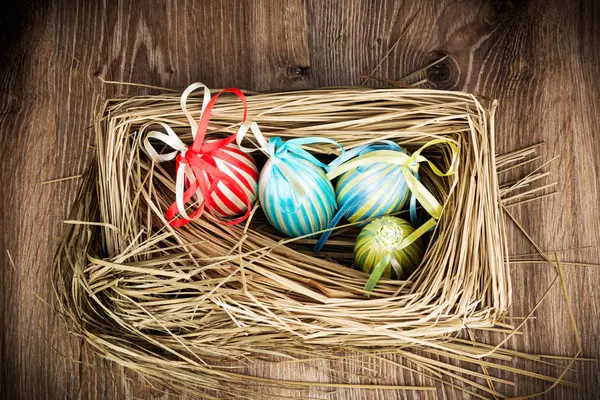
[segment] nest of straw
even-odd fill
[[[82,186],[56,258],[54,279],[61,309],[73,332],[83,337],[98,354],[176,388],[209,395],[218,389],[230,397],[250,397],[259,390],[248,382],[264,387],[274,383],[236,370],[256,359],[310,360],[313,356],[339,358],[340,349],[372,353],[429,349],[459,358],[479,357],[490,350],[456,341],[453,334],[464,328],[491,328],[506,314],[511,295],[503,212],[499,206],[503,192],[497,180],[497,168],[523,156],[518,152],[497,160],[494,147],[494,103],[484,104],[470,94],[417,89],[342,89],[262,94],[248,93],[249,118],[258,122],[265,135],[292,138],[317,135],[334,139],[348,149],[383,139],[392,140],[411,151],[435,138],[453,141],[459,147],[459,170],[450,178],[437,176],[425,166],[419,171],[424,182],[445,208],[429,243],[421,267],[407,280],[381,280],[369,298],[363,292],[368,275],[351,268],[357,227],[347,223],[335,230],[323,253],[313,254],[314,237],[283,239],[268,225],[258,206],[244,225],[224,226],[208,216],[177,230],[170,227],[163,214],[174,199],[174,165],[152,163],[142,146],[144,135],[158,120],[169,125],[190,144],[189,125],[181,110],[178,93],[106,101],[96,116],[96,156]],[[242,107],[227,96],[214,108],[209,127],[209,138],[230,135],[238,130]],[[451,160],[444,145],[428,149],[427,156],[443,170]],[[320,145],[309,149],[324,160],[336,157],[337,148]],[[187,103],[192,115],[200,117],[201,100],[192,98]],[[301,383],[286,382],[292,387],[303,387]]]

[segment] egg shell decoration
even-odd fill
[[[361,166],[342,174],[339,178],[336,185],[336,197],[339,208],[345,210],[344,217],[351,222],[356,222],[379,216],[386,215],[402,210],[408,202],[410,193],[401,169],[397,165],[375,162],[368,166]],[[399,147],[396,151],[403,151]],[[360,159],[362,155],[355,159]]]
[[[334,190],[322,167],[307,159],[293,152],[282,149],[273,153],[261,172],[259,182],[259,201],[270,224],[283,234],[289,237],[295,237],[307,235],[325,229],[332,219],[337,208]]]
[[[211,194],[211,211],[216,215],[223,218],[237,216],[246,212],[248,208],[244,199],[247,197],[251,205],[255,202],[257,195],[259,175],[258,165],[252,156],[241,151],[235,143],[230,143],[225,147],[213,152],[210,156],[214,162],[214,166],[232,179],[228,181],[220,180],[215,189]],[[205,172],[205,177],[210,185],[215,180]],[[199,201],[202,201],[202,194],[198,193]],[[241,197],[240,189],[244,192]]]
[[[183,113],[189,121],[193,142],[191,146],[185,144],[171,127],[162,121],[155,122],[164,128],[164,132],[151,130],[144,138],[144,148],[151,159],[158,163],[176,159],[175,201],[166,211],[166,218],[172,227],[180,227],[198,218],[206,211],[216,217],[220,223],[231,225],[244,221],[249,215],[256,198],[258,176],[258,167],[253,157],[245,153],[235,142],[236,134],[221,139],[205,141],[211,113],[217,99],[224,93],[233,93],[242,101],[243,107],[242,125],[246,120],[247,108],[245,96],[238,88],[228,88],[211,97],[209,89],[203,84],[198,82],[191,85],[183,92],[180,101]],[[187,98],[196,89],[204,89],[201,119],[198,124],[187,108]],[[166,153],[159,153],[154,147],[150,140],[161,142],[173,151]],[[195,197],[195,201],[191,205],[187,203]]]
[[[421,236],[426,231],[425,227],[416,230],[410,223],[403,219],[391,216],[386,216],[374,220],[364,227],[357,238],[354,249],[355,261],[357,268],[371,275],[365,287],[366,291],[371,291],[381,276],[398,279],[408,277],[420,263],[424,254],[424,246]]]
[[[363,221],[375,217],[392,214],[401,210],[406,206],[410,199],[410,192],[402,168],[397,165],[386,162],[369,161],[366,165],[360,165],[345,172],[339,176],[336,186],[336,199],[338,206],[338,212],[328,227],[333,228],[345,217],[348,221],[353,222]],[[404,149],[392,141],[382,141],[377,144],[363,146],[347,152],[345,158],[341,157],[329,164],[329,169],[333,170],[347,161],[361,163],[368,154],[370,158],[379,151],[393,151],[401,153],[405,153]],[[314,250],[319,252],[332,232],[330,231],[324,233],[316,245]],[[411,215],[415,215],[416,203],[411,202]]]

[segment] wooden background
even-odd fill
[[[64,329],[57,315],[33,296],[33,292],[52,302],[50,271],[53,252],[79,181],[71,180],[45,185],[41,182],[82,173],[92,155],[92,107],[97,94],[106,97],[149,92],[138,88],[102,85],[98,77],[179,88],[199,80],[213,87],[235,86],[253,90],[287,89],[360,84],[359,74],[371,71],[405,29],[412,15],[416,17],[407,33],[376,74],[393,79],[401,77],[441,55],[451,57],[428,72],[430,86],[468,91],[500,100],[496,141],[500,153],[545,140],[547,156],[562,156],[551,170],[559,179],[559,195],[517,209],[516,216],[545,250],[592,247],[561,254],[566,260],[598,262],[600,231],[599,191],[600,113],[600,5],[595,1],[504,1],[500,0],[432,1],[200,1],[184,0],[144,1],[65,1],[26,2],[15,10],[0,10],[0,222],[0,300],[1,358],[0,399],[101,399],[166,397],[128,380],[120,369],[90,356]],[[577,349],[562,291],[557,284],[520,337],[510,341],[510,347],[537,353],[571,356]],[[600,358],[600,268],[565,265],[568,290],[583,343],[583,357]],[[524,316],[537,302],[555,274],[547,265],[518,265],[512,271],[514,286],[513,316]],[[597,361],[578,362],[569,377],[582,383],[579,390],[562,386],[544,397],[556,399],[589,399],[599,397],[600,371]],[[413,398],[425,395],[412,392],[337,391],[326,398]],[[531,253],[531,246],[509,226],[510,248],[513,254]],[[307,380],[304,370],[264,370],[266,375]],[[533,393],[549,385],[521,377],[518,393]],[[389,383],[414,382],[387,367],[379,378]],[[452,398],[457,394],[441,388],[433,398]],[[555,367],[536,367],[539,373],[557,374]],[[7,250],[15,261],[16,271],[10,266]],[[90,368],[73,360],[95,365]]]

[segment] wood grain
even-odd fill
[[[464,90],[500,100],[496,144],[500,153],[544,140],[547,156],[562,156],[552,169],[559,179],[560,195],[515,209],[516,217],[544,249],[590,248],[560,254],[571,261],[599,262],[599,164],[595,157],[600,149],[600,8],[596,1],[479,1],[427,0],[289,1],[283,2],[236,0],[196,2],[189,0],[96,2],[59,0],[52,2],[28,2],[14,10],[0,12],[1,87],[0,104],[0,218],[3,230],[0,234],[0,304],[1,348],[0,397],[8,399],[101,398],[168,398],[166,394],[149,389],[134,376],[90,355],[77,339],[68,335],[52,308],[33,297],[34,292],[51,302],[50,262],[78,184],[76,179],[45,185],[43,181],[82,173],[93,154],[92,110],[96,97],[148,93],[153,90],[102,84],[97,77],[180,88],[199,80],[213,87],[237,86],[253,91],[361,84],[360,73],[370,73],[406,29],[406,34],[375,74],[397,80],[442,54],[450,57],[427,72],[432,87]],[[517,350],[567,356],[575,353],[577,346],[569,324],[568,307],[558,284],[520,336],[509,343]],[[567,287],[582,340],[584,357],[600,358],[600,311],[600,268],[564,265]],[[525,316],[540,298],[556,272],[544,265],[517,265],[513,269],[514,297],[513,316]],[[582,383],[580,390],[561,386],[543,397],[553,399],[598,398],[600,371],[598,361],[576,363],[569,377]],[[443,387],[437,393],[340,391],[325,396],[331,399],[364,398],[406,399],[411,398],[456,398],[460,394]],[[311,380],[328,379],[324,373],[291,367],[276,369],[267,365],[259,372],[274,377]],[[416,384],[428,382],[383,365],[378,375],[363,381]],[[509,224],[510,248],[513,254],[531,253],[533,249],[513,225]],[[547,384],[519,377],[517,393],[533,393],[546,388]],[[558,368],[535,366],[538,372],[557,375]],[[324,397],[322,392],[310,391],[301,396]],[[7,250],[16,265],[12,269]]]

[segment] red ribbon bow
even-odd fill
[[[216,160],[221,160],[240,168],[252,176],[257,175],[255,171],[223,149],[235,141],[236,135],[234,134],[226,138],[205,143],[204,141],[214,104],[221,94],[229,92],[234,94],[241,99],[244,109],[242,123],[246,122],[247,112],[247,106],[245,96],[238,88],[228,88],[212,97],[203,112],[198,126],[193,144],[180,151],[176,158],[177,180],[183,179],[183,207],[199,189],[202,194],[202,202],[191,214],[183,213],[184,217],[176,217],[182,212],[176,200],[168,209],[166,215],[170,225],[174,227],[184,226],[192,220],[200,217],[205,209],[222,223],[229,225],[236,224],[245,220],[251,212],[252,204],[249,197],[239,182],[243,183],[248,189],[252,190],[245,177],[233,168],[229,168],[231,175],[218,168]],[[245,214],[237,218],[224,220],[215,215],[214,211],[215,205],[212,196],[217,189],[219,183],[223,183],[229,190],[243,202],[246,208]],[[231,209],[240,209],[234,202],[220,195],[220,200]],[[172,135],[172,130],[167,131]],[[179,182],[175,186],[181,186]]]

